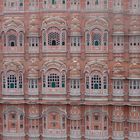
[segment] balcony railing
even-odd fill
[[[22,89],[14,88],[15,89],[12,88],[10,89],[2,89],[2,94],[5,95],[23,95],[24,93],[23,94],[23,89],[21,88]]]
[[[3,47],[3,53],[24,53],[24,47],[22,46],[23,47],[17,46],[12,47],[10,46],[6,46],[8,47]]]
[[[43,131],[43,137],[56,138],[63,138],[67,137],[66,130],[64,129],[60,130],[62,129],[51,129]]]
[[[24,137],[25,135],[26,134],[22,131],[14,132],[10,132],[4,131],[2,135],[4,136],[11,137]]]
[[[81,131],[79,130],[71,130],[70,133],[70,137],[73,138],[81,138]]]
[[[86,138],[91,139],[92,138],[102,140],[106,140],[108,137],[108,131],[100,130],[86,130],[85,135]]]
[[[122,131],[113,131],[113,137],[112,135],[113,139],[118,140],[124,140],[124,132]]]
[[[81,49],[81,47],[79,46],[71,46],[70,49],[71,53],[80,53]]]
[[[124,89],[113,89],[113,96],[124,96]]]
[[[140,89],[129,89],[129,96],[140,96]]]
[[[34,88],[30,89],[29,87],[28,92],[28,94],[31,95],[38,95],[38,88]]]
[[[136,138],[140,139],[140,132],[129,132],[129,137]]]
[[[39,53],[39,47],[29,47],[29,53]]]
[[[14,12],[23,12],[24,10],[24,6],[20,7],[16,6],[14,7],[5,7],[3,12],[7,13]]]
[[[124,46],[114,46],[113,49],[113,53],[123,53],[124,51]]]
[[[92,52],[97,53],[95,52],[100,52],[104,51],[102,52],[107,52],[108,48],[107,46],[85,46],[86,50],[86,52],[90,52],[88,53]]]
[[[65,52],[66,50],[66,46],[44,46],[43,48],[43,52]]]
[[[33,129],[29,130],[28,136],[31,137],[39,137],[40,136],[39,131],[39,129],[31,130]]]
[[[129,52],[132,53],[140,53],[140,47],[138,46],[129,46]]]
[[[79,130],[70,130],[70,137],[73,138],[81,138],[81,131]]]
[[[80,89],[71,89],[70,91],[70,95],[75,96],[79,96],[80,94]]]
[[[66,94],[66,89],[64,88],[43,88],[42,90],[42,94],[54,94],[58,95],[59,94]]]
[[[108,96],[108,90],[106,89],[103,90],[99,89],[93,89],[89,90],[86,90],[86,91],[85,95],[88,96]]]

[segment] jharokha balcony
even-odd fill
[[[87,53],[94,52],[103,52],[101,51],[106,52],[107,52],[107,48],[108,50],[107,46],[86,46],[86,51]]]
[[[70,133],[70,137],[73,138],[81,138],[81,131],[79,130],[71,130]]]
[[[112,135],[113,139],[118,140],[124,140],[124,132],[122,131],[113,131],[113,137]]]
[[[86,90],[86,96],[107,96],[108,94],[108,90],[106,89],[101,90],[99,89],[95,89],[93,90]]]
[[[14,53],[24,53],[24,47],[16,46],[6,46],[4,47],[3,48],[3,53],[11,53],[9,54]]]
[[[66,46],[56,45],[52,46],[47,46],[43,47],[43,52],[65,52],[66,50]]]
[[[49,129],[44,131],[42,136],[44,137],[51,138],[66,138],[67,137],[66,130],[64,129]]]
[[[104,140],[108,139],[108,131],[104,130],[86,130],[85,135],[86,138],[88,139],[92,139],[92,138],[100,140]]]
[[[60,95],[58,94],[62,95],[60,94],[66,94],[66,89],[64,88],[43,88],[42,90],[42,94],[51,94]]]
[[[23,94],[23,89],[21,88],[11,88],[7,89],[9,88],[5,88],[3,89],[2,90],[2,94],[5,95],[9,95],[13,96],[14,95],[18,96],[19,95],[23,95],[24,93]]]
[[[131,132],[130,130],[129,134],[129,138],[132,140],[139,140],[140,138],[140,132],[136,131],[138,132]]]

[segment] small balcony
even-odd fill
[[[3,12],[5,13],[9,13],[20,12],[24,12],[24,6],[18,7],[19,6],[16,6],[12,7],[5,7]]]
[[[47,46],[43,47],[43,50],[41,51],[46,52],[66,52],[66,46]]]
[[[129,96],[140,96],[140,89],[129,89]]]
[[[64,129],[60,130],[62,129],[51,129],[43,131],[43,136],[42,134],[43,137],[52,138],[66,138],[67,137],[66,130]]]
[[[66,10],[66,4],[58,3],[57,4],[47,3],[45,7],[45,4],[43,10],[46,11],[57,11]]]
[[[81,47],[79,46],[71,46],[70,48],[70,52],[73,53],[80,53],[81,49]]]
[[[130,140],[139,140],[140,138],[140,132],[131,132],[130,130],[129,135]]]
[[[3,47],[3,53],[8,53],[12,54],[13,52],[13,54],[18,53],[24,53],[24,47],[22,46],[23,47],[17,46],[10,47],[12,46],[10,46],[5,46],[7,47]]]
[[[118,117],[114,115],[113,114],[112,121],[113,122],[124,122],[125,120],[124,116],[120,116]]]
[[[113,131],[113,137],[112,135],[113,139],[114,140],[124,140],[124,132],[122,131]]]
[[[113,89],[113,100],[119,100],[117,101],[122,100],[123,100],[124,94],[124,89]]]
[[[40,136],[39,131],[39,129],[30,129],[28,133],[28,136],[34,138],[35,138]]]
[[[113,53],[124,53],[124,46],[114,46],[113,49]]]
[[[90,139],[96,140],[96,139],[100,140],[104,140],[108,139],[108,131],[103,131],[105,130],[101,131],[103,130],[86,130],[85,134],[85,138]]]
[[[81,131],[79,130],[71,130],[70,133],[70,137],[73,138],[81,138]]]
[[[11,132],[4,131],[2,135],[5,137],[16,137],[14,138],[19,137],[24,137],[25,135],[26,134],[22,131],[15,132],[13,131],[14,132],[10,131]]]
[[[39,47],[29,47],[29,53],[39,53]]]
[[[24,95],[23,90],[22,88],[5,88],[3,89],[2,90],[2,94],[5,95],[10,95],[8,96],[13,95],[11,96],[16,95],[18,96],[19,95]]]
[[[129,53],[140,53],[140,46],[129,46]]]
[[[113,96],[124,96],[124,89],[113,89]]]
[[[70,91],[70,95],[73,96],[80,96],[80,89],[71,89]]]
[[[108,96],[108,90],[107,89],[101,90],[103,89],[92,89],[90,90],[89,88],[87,91],[86,89],[86,94],[84,95],[89,96]]]
[[[29,88],[28,90],[28,94],[31,95],[38,95],[38,88]]]
[[[105,52],[105,54],[108,50],[108,46],[88,46],[84,47],[86,48],[86,53],[92,53]]]
[[[59,95],[66,94],[66,89],[64,88],[43,88],[42,90],[42,94],[47,94],[54,95],[52,94],[56,95]]]

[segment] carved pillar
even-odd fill
[[[81,140],[85,140],[85,114],[86,106],[85,105],[81,105],[81,136],[82,136]]]
[[[25,126],[24,127],[25,136],[25,140],[28,140],[28,136],[29,128],[29,124],[28,120],[29,122],[28,118],[29,114],[29,110],[27,109],[29,109],[29,105],[25,104],[24,105],[24,110],[25,114],[24,121]]]
[[[67,107],[67,126],[66,124],[67,130],[67,140],[70,140],[70,120],[69,116],[70,118],[70,113],[71,105],[69,104],[65,107]]]
[[[38,139],[43,140],[43,138],[41,134],[43,134],[43,129],[44,125],[42,119],[44,119],[40,116],[42,116],[43,106],[44,105],[40,104],[38,105],[39,109],[39,117],[40,115],[39,123],[39,130],[40,138]]]
[[[112,124],[113,126],[112,121],[113,113],[112,115],[113,110],[113,106],[111,105],[109,105],[108,108],[108,132],[109,140],[112,140],[113,133],[113,129],[112,126],[113,128]]]
[[[124,140],[128,140],[129,134],[129,121],[128,123],[129,117],[129,106],[125,105],[124,108],[125,121],[124,126]]]

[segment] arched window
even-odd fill
[[[44,46],[48,45],[46,43],[46,33],[44,29],[42,33],[42,38],[43,46]]]
[[[60,45],[60,37],[59,33],[55,32],[52,32],[48,34],[48,44],[51,46],[56,46]]]
[[[23,46],[24,42],[24,36],[23,32],[20,32],[19,35],[19,46]]]
[[[61,30],[56,27],[52,27],[48,29],[47,32],[48,36],[47,37],[47,41],[49,46],[61,46],[59,45],[64,46],[66,45],[66,30],[62,29],[64,30]],[[44,46],[46,45],[47,46],[45,42],[46,40],[45,31],[43,31],[43,34]]]
[[[6,10],[11,10],[9,11],[13,10],[11,11],[23,10],[24,4],[24,0],[5,0],[4,5],[4,6]]]
[[[122,0],[114,0],[114,10],[120,10],[122,7]]]
[[[62,46],[65,46],[66,35],[65,31],[62,31],[62,38],[61,36],[62,40]]]
[[[94,75],[91,79],[91,89],[101,89],[101,77],[98,75]]]
[[[104,46],[107,46],[108,44],[108,32],[106,30],[104,33],[103,43],[104,41]]]
[[[7,78],[7,88],[17,88],[17,79],[15,75],[14,74],[10,74]]]
[[[97,0],[95,0],[95,5],[98,5],[99,3],[99,1]]]
[[[101,34],[97,33],[96,32],[93,36],[93,41],[92,39],[93,43],[92,41],[93,46],[100,46],[101,44]]]
[[[90,34],[88,33],[86,33],[86,41],[85,39],[86,43],[86,46],[90,46]]]
[[[3,46],[6,46],[6,36],[4,32],[2,34],[2,40]]]
[[[38,8],[38,0],[30,0],[29,5],[30,10],[36,10],[34,9]]]
[[[108,76],[104,76],[103,79],[103,89],[107,89],[108,82],[107,77]]]
[[[11,111],[5,112],[4,115],[3,120],[4,118],[3,122],[4,120],[4,129],[6,129],[6,131],[11,132],[17,132],[15,133],[20,132],[22,131],[20,130],[24,131],[23,127],[24,129],[24,117],[22,113],[23,112],[19,112],[15,110],[16,111],[13,110]]]
[[[57,112],[53,111],[51,112],[49,112],[48,115],[47,120],[45,117],[44,121],[47,125],[48,126],[45,125],[46,128],[47,126],[48,131],[50,129],[58,129],[56,130],[61,129],[59,130],[63,129],[66,129],[66,119],[64,114],[60,114],[57,110]]]
[[[22,88],[22,74],[20,74],[19,77],[19,88]]]
[[[17,39],[16,35],[12,35],[14,34],[8,36],[8,45],[12,47],[17,46]]]
[[[5,89],[9,88],[7,89],[16,89],[14,88],[22,89],[23,87],[23,80],[22,76],[23,78],[22,73],[16,74],[15,72],[11,71],[5,75],[3,72],[2,76],[3,80],[2,78],[3,85],[3,88]]]
[[[89,76],[86,76],[86,80],[85,78],[86,84],[86,89],[89,89],[89,82],[90,84],[89,80]]]
[[[24,3],[23,0],[19,0],[19,7],[22,8],[23,8]]]
[[[46,87],[51,88],[65,88],[66,86],[66,77],[65,73],[63,73],[61,74],[60,72],[56,70],[53,70],[47,73],[42,75],[42,87],[44,88],[48,88]]]
[[[62,88],[66,87],[65,86],[65,75],[62,75]]]
[[[48,87],[55,88],[56,87],[60,87],[60,76],[58,74],[52,73],[48,75]]]
[[[53,5],[56,4],[56,0],[51,0]]]
[[[3,88],[6,88],[6,82],[5,75],[1,74],[4,76],[2,78]]]

